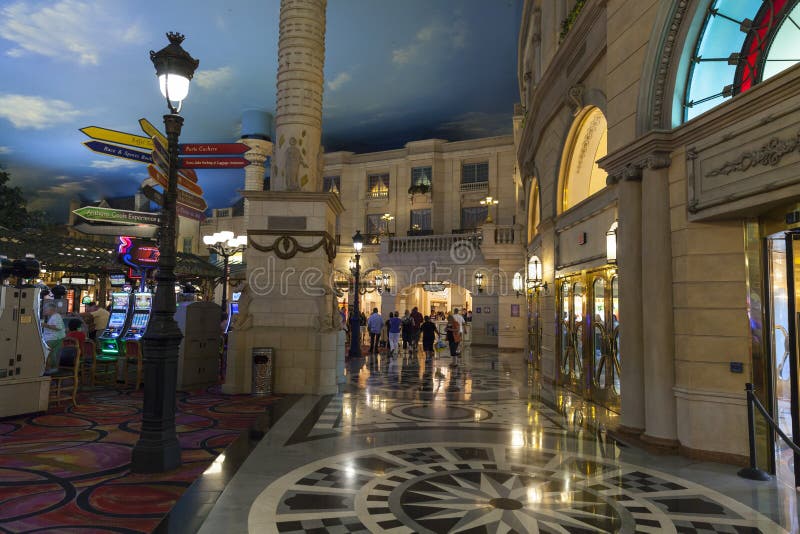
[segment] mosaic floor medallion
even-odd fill
[[[330,457],[302,466],[269,485],[253,503],[249,517],[249,532],[391,532],[538,533],[672,532],[687,533],[779,533],[786,532],[763,515],[726,496],[692,482],[646,468],[580,453],[482,443],[436,443],[388,446]],[[464,414],[447,412],[456,418]]]

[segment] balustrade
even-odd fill
[[[388,253],[413,253],[436,252],[446,252],[451,250],[455,243],[465,242],[477,249],[480,245],[482,238],[481,234],[466,234],[462,235],[436,235],[404,237],[394,237],[389,239]]]

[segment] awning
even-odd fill
[[[118,272],[127,268],[116,261],[116,246],[112,243],[73,238],[36,231],[17,232],[0,227],[0,255],[4,255],[11,259],[23,258],[27,254],[33,254],[47,270],[83,274],[105,275],[110,272]],[[223,271],[203,258],[190,254],[178,252],[175,271],[178,277],[218,278]]]

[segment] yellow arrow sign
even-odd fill
[[[103,141],[151,150],[153,149],[153,144],[150,138],[95,126],[90,126],[78,130],[91,138]]]
[[[139,121],[140,126],[145,134],[151,137],[156,137],[161,143],[164,147],[168,146],[168,142],[166,137],[151,123],[145,118],[141,118]],[[152,149],[152,143],[151,146]]]

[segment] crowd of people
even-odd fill
[[[402,318],[398,311],[390,312],[388,318],[384,319],[377,308],[373,308],[372,313],[368,318],[363,312],[359,315],[362,334],[369,337],[369,354],[376,354],[384,350],[390,359],[396,357],[401,353],[418,353],[420,341],[422,349],[427,359],[436,355],[436,342],[445,343],[449,350],[453,366],[459,365],[460,349],[465,329],[465,325],[471,318],[471,312],[466,312],[469,318],[462,316],[457,307],[448,315],[424,315],[415,307],[411,310],[406,310]],[[444,332],[440,330],[434,320],[445,320]],[[341,310],[343,328],[349,331],[349,324],[344,319],[344,311]]]

